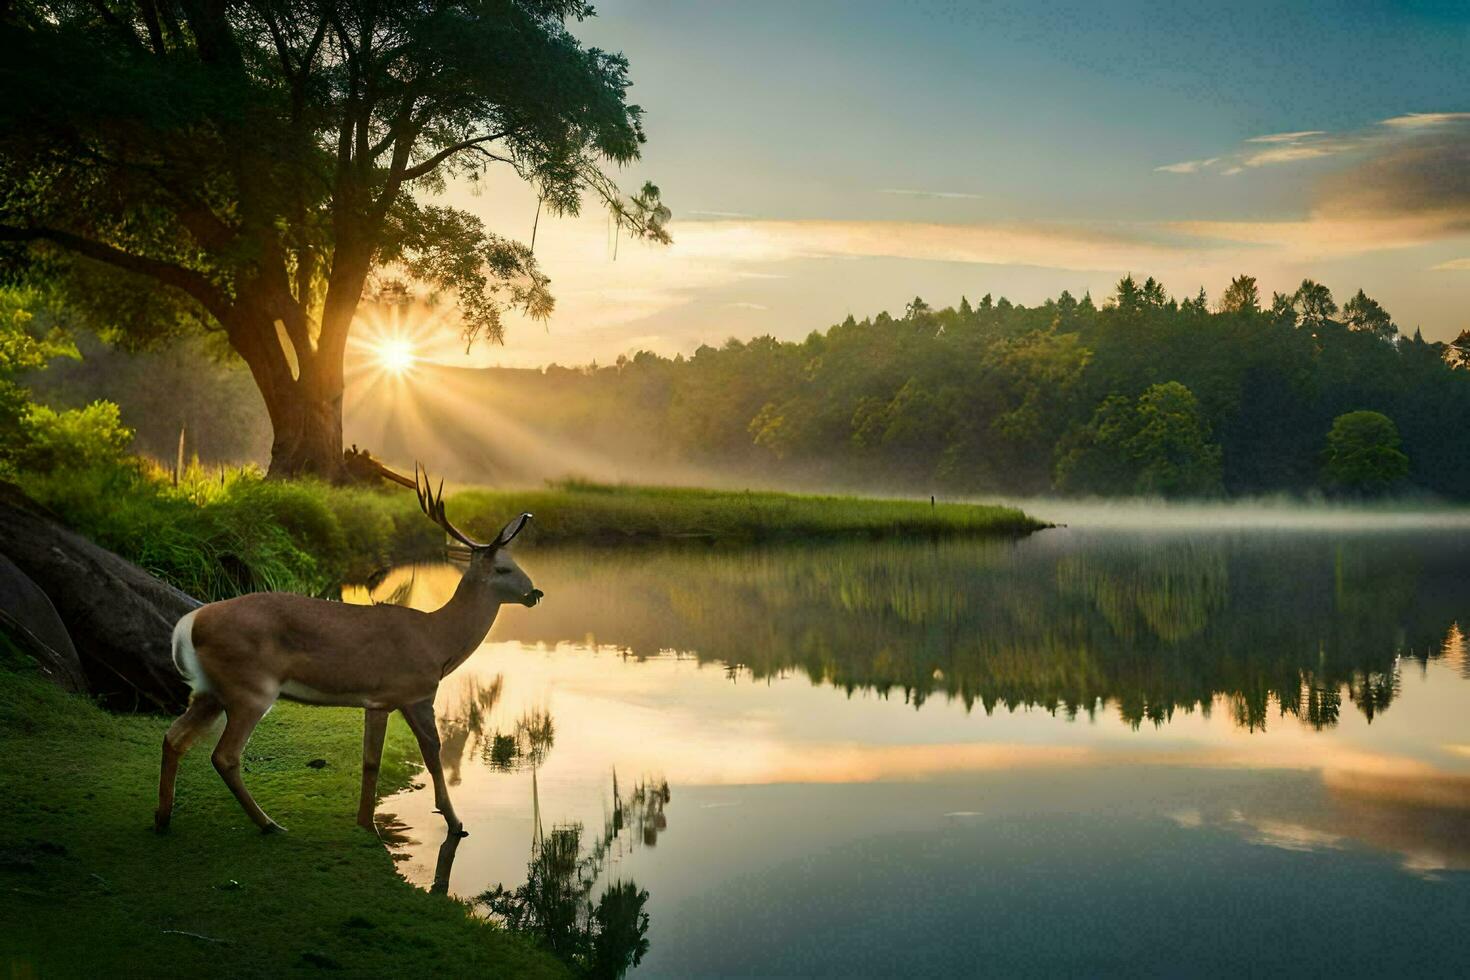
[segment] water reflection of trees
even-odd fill
[[[538,813],[526,883],[513,890],[498,885],[479,896],[475,902],[511,930],[529,934],[578,972],[591,977],[619,977],[641,961],[648,948],[649,916],[645,909],[649,894],[633,882],[613,878],[595,903],[589,898],[611,861],[639,846],[655,846],[659,835],[667,826],[665,811],[671,797],[667,782],[640,781],[626,797],[620,794],[614,773],[611,808],[600,832],[590,837],[583,823],[560,824],[544,835],[540,831]]]
[[[440,713],[441,757],[449,784],[456,785],[461,781],[461,766],[466,755],[477,756],[490,767],[502,771],[534,770],[542,764],[555,743],[555,724],[548,710],[537,707],[528,708],[505,730],[495,722],[495,712],[504,690],[504,676],[498,674],[486,683],[471,675],[460,689],[458,701],[442,708]]]
[[[1293,716],[1316,728],[1336,724],[1346,700],[1370,719],[1393,703],[1403,662],[1453,657],[1452,629],[1462,597],[1454,590],[1470,563],[1453,544],[1408,535],[1348,538],[1302,535],[1174,538],[1115,535],[1083,539],[1043,536],[1017,544],[867,542],[797,548],[608,553],[589,563],[584,553],[539,553],[537,578],[556,599],[499,636],[542,642],[594,640],[640,657],[672,649],[743,669],[760,678],[796,672],[850,692],[865,688],[919,705],[938,693],[984,709],[1031,707],[1075,717],[1111,707],[1132,724],[1165,722],[1177,711],[1209,711],[1220,697],[1242,727],[1262,728],[1272,716]]]

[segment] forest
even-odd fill
[[[899,316],[853,317],[795,343],[764,337],[701,347],[690,357],[667,358],[644,352],[603,367],[549,368],[513,386],[536,403],[537,419],[562,434],[642,432],[651,450],[692,464],[801,482],[946,493],[979,492],[1181,496],[1416,493],[1455,498],[1470,497],[1470,455],[1463,451],[1470,416],[1470,331],[1448,345],[1401,333],[1388,311],[1360,290],[1339,307],[1327,287],[1307,279],[1295,293],[1262,301],[1254,278],[1239,276],[1214,304],[1205,294],[1175,300],[1158,281],[1127,276],[1102,304],[1067,293],[1030,308],[990,297],[938,310],[916,297]]]
[[[1462,451],[1470,422],[1470,330],[1448,344],[1401,332],[1386,309],[1360,290],[1339,307],[1326,286],[1307,280],[1295,293],[1261,301],[1255,279],[1240,275],[1220,297],[1171,298],[1157,280],[1128,277],[1102,303],[1066,292],[1031,308],[989,296],[938,310],[916,297],[899,316],[850,317],[797,343],[762,337],[701,346],[689,357],[640,352],[611,364],[529,370],[418,365],[420,377],[390,404],[349,398],[348,437],[399,463],[432,452],[457,479],[515,485],[553,478],[638,473],[641,481],[952,494],[982,493],[1212,497],[1284,493],[1292,495],[1470,497],[1470,455]],[[212,462],[263,461],[271,440],[264,412],[246,371],[219,345],[191,342],[136,355],[80,332],[73,355],[22,376],[40,402],[81,411],[98,399],[115,401],[141,452],[172,461],[183,426],[189,452]]]

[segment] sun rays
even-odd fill
[[[384,371],[392,375],[403,375],[411,372],[419,358],[412,342],[405,338],[395,337],[386,340],[379,345],[375,353],[378,365]]]

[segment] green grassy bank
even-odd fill
[[[182,764],[173,828],[166,836],[152,833],[159,749],[167,718],[112,715],[50,686],[0,636],[0,798],[6,805],[0,828],[0,975],[11,977],[155,975],[267,977],[340,970],[351,976],[560,976],[562,965],[525,939],[471,917],[461,902],[416,890],[397,876],[385,847],[354,824],[361,741],[361,712],[280,704],[261,724],[247,749],[245,765],[252,792],[291,833],[265,837],[254,830],[211,766],[207,744],[195,749]],[[401,788],[411,776],[412,739],[395,716],[384,758],[383,788]]]
[[[402,488],[341,488],[310,481],[272,482],[250,471],[189,470],[176,486],[157,469],[129,464],[21,478],[23,488],[83,534],[192,594],[208,600],[264,589],[331,595],[342,581],[360,581],[395,563],[442,556],[444,535],[420,514],[414,493]],[[466,489],[449,494],[447,511],[460,527],[487,540],[513,515],[528,510],[537,516],[525,538],[531,542],[612,545],[671,540],[738,543],[910,535],[1020,535],[1044,526],[1014,508],[921,501],[597,484],[569,480],[537,489],[509,490]]]
[[[543,489],[511,491],[466,490],[450,497],[450,512],[466,514],[465,524],[488,539],[503,516],[523,510],[534,512],[536,540],[563,543],[619,544],[628,542],[691,539],[725,543],[744,543],[836,538],[923,535],[1020,535],[1045,526],[1013,508],[995,506],[842,496],[818,496],[766,491],[743,491],[599,484],[568,480]]]

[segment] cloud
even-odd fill
[[[1381,148],[1359,164],[1323,180],[1319,185],[1317,210],[1360,218],[1413,218],[1443,225],[1446,234],[1470,231],[1470,124],[1440,127]]]
[[[765,311],[770,310],[768,306],[759,303],[744,301],[738,301],[725,304],[727,308],[755,311]]]
[[[1277,248],[1296,261],[1416,246],[1470,234],[1470,118],[1414,131],[1401,138],[1364,145],[1364,155],[1352,164],[1318,178],[1306,218],[1287,221],[1247,222],[1178,222],[1172,226],[1182,234],[1211,240]],[[1459,268],[1454,261],[1437,268]]]
[[[747,213],[730,211],[694,209],[690,209],[681,213],[690,216],[694,216],[712,218],[749,218],[753,216]]]
[[[1431,271],[1470,271],[1470,258],[1461,258],[1443,262],[1431,267]],[[1460,748],[1466,756],[1470,756],[1470,746],[1461,746]]]
[[[1295,163],[1348,154],[1375,155],[1391,151],[1395,146],[1437,133],[1459,130],[1470,124],[1470,112],[1434,112],[1430,113],[1409,113],[1384,119],[1373,125],[1359,130],[1334,133],[1321,130],[1304,130],[1261,135],[1245,139],[1237,150],[1220,156],[1171,164],[1154,168],[1156,172],[1189,174],[1211,169],[1223,176],[1237,175],[1245,169]]]
[[[1318,144],[1314,145],[1285,145],[1248,155],[1241,161],[1244,167],[1258,167],[1273,164],[1285,163],[1327,156],[1337,152],[1341,152],[1349,147],[1341,144]]]
[[[926,199],[953,199],[976,200],[984,199],[984,195],[966,192],[893,188],[887,188],[878,190],[880,194],[910,197]]]
[[[1251,143],[1293,143],[1302,141],[1303,139],[1325,135],[1325,131],[1298,131],[1282,133],[1271,134],[1248,138],[1244,142]]]
[[[895,258],[925,261],[1028,266],[1086,271],[1173,267],[1196,259],[1211,246],[1208,242],[1192,242],[1174,230],[1162,226],[1121,223],[1091,225],[1036,222],[950,224],[926,222],[851,220],[704,222],[672,227],[676,252],[689,259],[743,263],[776,262],[818,258]]]
[[[1409,113],[1383,120],[1380,125],[1408,129],[1442,125],[1448,123],[1470,121],[1470,113],[1464,112],[1439,112],[1437,113]]]
[[[1193,174],[1211,166],[1219,161],[1218,156],[1204,159],[1184,161],[1156,167],[1154,172],[1162,172],[1182,174]]]

